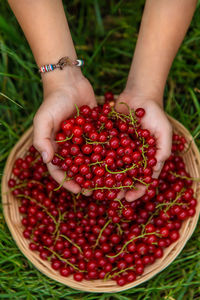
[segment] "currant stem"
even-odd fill
[[[105,167],[106,171],[110,173],[110,174],[114,174],[125,173],[128,171],[133,169],[137,167],[137,166],[138,165],[134,164],[129,168],[125,169],[121,171],[113,171],[109,170],[107,165],[105,165]]]
[[[33,166],[38,160],[41,156],[40,154],[36,156],[35,160],[31,162],[30,166]]]
[[[43,208],[46,213],[47,214],[51,217],[55,224],[57,224],[57,222],[55,218],[48,212],[47,208],[40,203],[35,200],[35,199],[30,197],[30,196],[22,194],[20,194],[15,197],[24,198],[25,198],[35,203],[39,206]]]
[[[100,238],[101,238],[103,232],[107,226],[111,223],[111,219],[110,218],[100,231],[98,237],[94,246],[95,249],[97,246],[98,246]]]
[[[59,217],[57,222],[56,223],[56,227],[54,232],[53,235],[56,235],[55,242],[56,242],[59,236],[60,231],[59,230],[60,223],[61,221],[61,216],[62,218],[61,214],[60,209],[58,209],[59,213]]]
[[[114,274],[110,274],[105,280],[108,280],[115,276],[119,276],[118,275],[125,272],[129,270],[135,270],[135,267],[133,266],[129,266],[131,267],[128,267],[119,271],[120,272],[115,272]]]
[[[183,176],[171,171],[170,173],[176,177],[177,178],[181,178],[182,179],[196,181],[200,181],[200,178],[191,177]]]
[[[122,252],[123,254],[123,252],[128,245],[129,244],[138,239],[141,238],[145,237],[145,236],[154,234],[158,236],[159,236],[161,235],[156,232],[152,232],[154,233],[145,233],[135,237],[125,243],[122,248],[117,254],[113,256],[107,255],[107,257],[113,258],[118,257]]]
[[[79,246],[71,240],[71,239],[64,235],[59,235],[62,237],[72,244],[74,246],[81,252],[79,253],[82,253],[82,249],[79,247],[81,246]]]
[[[64,157],[63,157],[57,153],[55,153],[55,156],[61,159],[61,160],[65,160]]]
[[[87,144],[106,144],[109,142],[107,141],[105,142],[93,141],[90,139],[86,137],[84,137]]]
[[[59,143],[67,141],[72,139],[73,135],[73,133],[70,137],[66,137],[64,140],[56,141],[56,143]]]
[[[78,106],[75,104],[75,107],[77,112],[77,116],[81,115],[80,114]]]
[[[128,121],[125,119],[130,119],[129,116],[126,115],[118,112],[114,109],[114,107],[111,108],[111,113],[110,114],[115,116],[116,117],[120,119],[124,122]]]
[[[157,205],[156,208],[158,208],[163,206],[167,206],[170,204],[168,203],[161,203]],[[176,203],[176,205],[180,205],[180,206],[184,205],[188,206],[188,203],[181,202],[183,203]]]
[[[63,179],[61,183],[58,187],[54,189],[54,191],[58,191],[63,185],[66,180],[67,176],[67,175],[66,171]]]
[[[147,165],[147,158],[146,158],[144,149],[145,145],[145,140],[146,139],[142,138],[143,145],[142,146],[142,154],[144,165],[144,169],[146,169]]]
[[[10,189],[12,191],[13,191],[19,188],[26,187],[27,186],[27,182],[20,184],[15,186]]]
[[[120,208],[124,208],[124,206],[121,201],[120,199],[116,199],[113,201],[115,201],[119,202],[120,206]]]
[[[91,166],[99,164],[104,163],[104,161],[99,161],[95,162],[88,165]]]
[[[127,186],[113,187],[112,188],[108,187],[97,187],[90,189],[86,190],[88,191],[101,190],[109,190],[122,189],[126,189],[127,188],[132,189],[136,189],[134,185],[130,185],[132,186]]]
[[[69,265],[76,270],[80,272],[86,272],[83,270],[81,270],[66,259],[63,258],[57,253],[53,250],[45,246],[43,247],[45,248],[50,251],[50,252],[54,254],[54,256],[55,256],[61,260],[61,261],[65,262]]]
[[[104,281],[108,280],[108,278],[111,273],[112,272],[118,269],[119,268],[115,267],[112,269],[113,270],[107,273],[106,274],[104,278]]]
[[[136,129],[137,121],[136,117],[135,116],[135,111],[128,106],[127,103],[123,102],[120,102],[120,104],[124,104],[128,109],[131,123],[133,126],[135,130],[136,135],[138,138],[138,133]],[[134,118],[133,116],[134,113]]]
[[[122,231],[121,227],[119,223],[115,223],[115,225],[116,225],[120,235],[124,234],[123,233],[123,229]]]
[[[186,189],[184,188],[183,188],[180,193],[178,193],[175,199],[173,199],[175,200],[169,203],[169,204],[164,211],[165,211],[165,214],[175,203],[176,205],[176,203],[181,196],[182,196]]]

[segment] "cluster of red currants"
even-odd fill
[[[120,168],[127,165],[136,164],[137,167],[118,175],[125,175],[125,179],[134,177],[145,181],[149,177],[151,178],[149,187],[143,197],[131,203],[126,202],[125,199],[120,200],[113,196],[107,201],[107,193],[100,197],[94,194],[90,197],[71,194],[61,186],[58,190],[58,185],[50,175],[38,152],[31,146],[25,157],[16,160],[13,170],[13,177],[9,180],[8,184],[14,196],[19,202],[19,211],[22,216],[23,237],[30,240],[29,245],[30,250],[37,251],[41,259],[49,261],[51,267],[65,277],[72,275],[75,281],[103,279],[108,280],[115,280],[117,285],[121,286],[135,281],[137,277],[142,275],[146,266],[152,264],[164,255],[164,250],[179,239],[179,231],[184,220],[195,215],[195,209],[197,202],[193,195],[192,182],[190,176],[186,171],[183,159],[174,151],[184,149],[185,139],[177,135],[173,136],[172,154],[166,162],[158,179],[151,179],[152,165],[149,166],[149,161],[155,156],[155,140],[150,136],[149,132],[138,127],[138,123],[131,124],[114,119],[107,119],[111,108],[105,104],[100,111],[107,111],[108,115],[102,114],[105,121],[100,120],[99,108],[93,110],[83,107],[80,111],[80,115],[75,118],[84,124],[65,121],[62,125],[63,133],[59,133],[58,140],[62,140],[68,136],[67,129],[73,135],[72,140],[78,147],[78,151],[75,155],[71,142],[64,142],[58,153],[66,159],[73,159],[67,169],[75,175],[75,180],[80,175],[84,182],[92,182],[93,174],[101,178],[100,174],[104,174],[103,186],[108,185],[107,178],[111,178],[114,182],[111,187],[117,184],[116,174],[111,177],[107,176],[109,172],[104,169],[109,165],[109,170]],[[153,140],[145,150],[147,161],[146,168],[141,157],[141,139],[135,140],[131,139],[134,134],[137,125],[137,132],[145,141],[144,146]],[[103,126],[104,130],[85,132],[84,125],[92,124],[91,119],[94,115],[99,127]],[[86,173],[81,172],[80,166],[86,168],[89,164],[102,160],[102,158],[106,161],[106,165],[101,164],[98,169],[89,167]],[[126,156],[131,157],[135,151],[140,159],[126,163],[122,158]],[[98,138],[98,144],[85,144],[83,135],[93,142],[93,132]],[[108,149],[106,144],[101,144],[100,139],[102,135],[112,149]],[[77,167],[78,173],[72,171],[72,166]],[[77,159],[83,159],[81,164],[75,163]],[[118,160],[123,161],[123,166],[118,166]],[[139,110],[140,117],[144,114],[144,110]],[[86,174],[91,174],[92,178],[87,179]],[[75,135],[76,129],[82,136]],[[83,149],[93,149],[84,153]],[[97,154],[96,160],[91,159]],[[70,127],[64,129],[67,123]],[[112,164],[107,163],[112,158]],[[101,149],[97,153],[94,149]],[[131,132],[127,136],[127,130]],[[117,148],[110,145],[118,145]],[[129,173],[136,170],[137,173]],[[85,162],[86,158],[91,160]],[[115,143],[111,144],[114,138]],[[131,152],[126,153],[126,149]]]
[[[155,157],[156,151],[156,140],[150,133],[148,129],[142,129],[140,122],[145,113],[144,108],[138,108],[135,112],[128,107],[129,114],[126,115],[118,112],[107,102],[102,106],[97,106],[92,109],[85,105],[78,110],[76,116],[62,122],[60,132],[57,133],[56,138],[58,146],[57,152],[52,161],[53,164],[58,166],[66,172],[67,180],[73,179],[80,185],[82,189],[93,191],[93,197],[97,200],[114,200],[121,189],[132,189],[136,188],[136,183],[142,183],[148,187],[153,181],[152,177],[153,169],[157,162]]]

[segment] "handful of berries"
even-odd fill
[[[92,191],[94,199],[99,200],[114,200],[121,189],[127,190],[136,188],[136,184],[139,183],[148,187],[153,181],[152,175],[153,169],[157,162],[155,157],[156,151],[156,140],[150,133],[148,129],[141,129],[141,119],[145,114],[144,108],[139,108],[135,111],[127,107],[129,114],[123,114],[116,111],[108,102],[102,106],[97,106],[92,109],[85,105],[77,109],[76,116],[62,122],[60,132],[57,133],[56,138],[58,149],[52,161],[53,164],[58,166],[66,172],[66,179],[73,179],[84,189]],[[120,105],[127,105],[124,102]]]

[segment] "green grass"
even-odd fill
[[[130,300],[162,299],[177,300],[200,299],[200,231],[198,226],[192,238],[177,259],[165,270],[151,280],[133,289],[117,294],[97,294],[83,293],[68,288],[49,279],[36,270],[28,260],[21,254],[11,236],[5,223],[0,206],[0,299],[71,299]],[[84,72],[94,87],[96,94],[103,94],[106,90],[111,90],[117,94],[122,90],[125,84],[137,35],[144,2],[140,0],[136,1],[115,0],[103,1],[81,0],[69,1],[67,14],[79,57],[85,58],[86,64]],[[2,176],[5,161],[10,151],[21,135],[31,125],[34,114],[42,101],[42,90],[39,78],[31,52],[19,27],[6,1],[0,1],[0,8],[0,103],[0,172]],[[199,4],[191,26],[173,64],[165,90],[165,107],[167,112],[185,125],[190,131],[193,136],[200,130],[200,112],[199,91],[200,57],[199,52],[200,30]],[[197,142],[200,147],[199,138]]]

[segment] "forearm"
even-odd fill
[[[68,25],[61,0],[41,0],[37,1],[27,0],[8,0],[9,3],[29,43],[38,66],[51,63],[57,63],[61,57],[68,56],[74,59],[76,58],[76,54]],[[61,82],[63,78],[69,77],[73,74],[66,74],[73,68],[65,68],[63,72],[57,70],[42,76],[44,86],[48,80],[48,85],[54,84],[55,80],[60,80]],[[73,72],[80,72],[79,68],[74,68]]]
[[[147,0],[144,11],[139,34],[137,43],[127,83],[126,90],[132,93],[141,94],[157,101],[161,101],[167,77],[174,58],[190,24],[196,5],[197,0]]]

